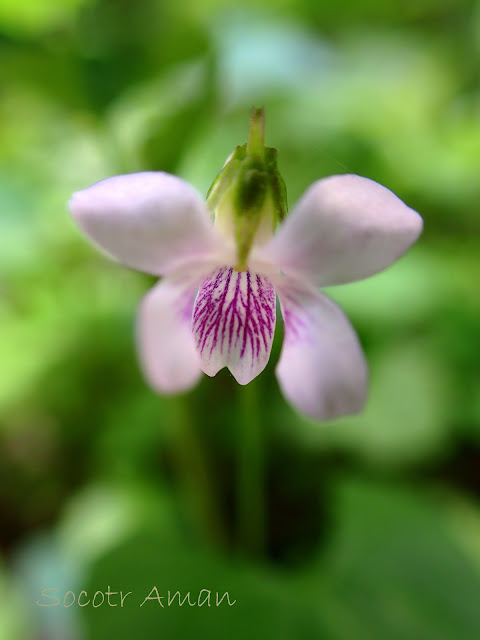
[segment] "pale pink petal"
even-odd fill
[[[270,281],[265,277],[249,271],[236,272],[233,268],[222,267],[211,273],[202,284],[195,302],[193,317],[193,330],[197,348],[202,360],[202,369],[208,376],[214,376],[222,367],[227,367],[239,383],[243,385],[248,383],[264,369],[269,359],[275,326],[275,292]]]
[[[369,179],[353,175],[337,175],[317,181],[307,190],[265,251],[265,258],[277,263],[285,272],[307,278],[319,286],[339,284],[362,279],[382,270],[401,256],[415,241],[421,233],[423,224],[421,217],[404,203],[388,189]]]
[[[357,337],[348,320],[340,308],[327,296],[302,284],[284,278],[283,284],[275,282],[285,324],[285,335],[281,355],[275,372],[284,395],[291,404],[301,412],[315,419],[328,419],[360,411],[365,403],[367,380],[367,368],[364,356]]]
[[[158,391],[165,394],[180,392],[191,388],[201,376],[200,359],[196,349],[191,329],[192,309],[198,285],[198,279],[178,277],[174,279],[165,279],[146,294],[140,306],[137,329],[140,359],[144,373],[151,386]]]
[[[118,176],[104,180],[74,194],[69,204],[72,215],[84,232],[99,246],[116,259],[133,268],[157,275],[164,275],[182,263],[197,259],[201,260],[222,249],[221,240],[211,224],[207,210],[198,193],[186,182],[172,175],[161,172],[145,172]]]

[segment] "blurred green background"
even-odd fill
[[[215,0],[0,0],[0,640],[51,640],[280,638],[342,640],[472,640],[480,636],[480,3],[469,0],[341,0],[287,0],[232,3]],[[227,155],[246,138],[250,105],[267,107],[267,144],[276,147],[291,206],[312,181],[333,173],[355,172],[383,183],[424,216],[425,232],[417,246],[395,266],[370,280],[332,290],[359,332],[371,367],[371,394],[364,414],[320,425],[293,413],[281,396],[273,373],[281,344],[281,326],[267,371],[246,392],[224,371],[181,397],[160,398],[147,388],[136,363],[134,329],[137,303],[154,280],[108,261],[84,240],[65,211],[71,193],[107,176],[147,169],[173,171],[205,193]],[[157,600],[140,605],[155,585],[159,594],[212,591],[212,607],[161,607]],[[63,606],[64,593],[132,591],[124,606]],[[60,606],[37,607],[45,588],[57,588]],[[215,592],[228,592],[233,605],[214,606]],[[263,496],[255,492],[255,473],[263,473]],[[257,412],[248,417],[245,408],[257,395]]]

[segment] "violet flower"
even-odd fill
[[[166,394],[184,391],[195,385],[203,372],[212,377],[225,366],[243,386],[260,374],[269,360],[276,320],[276,299],[278,295],[285,327],[283,348],[275,372],[284,395],[295,408],[312,418],[327,419],[362,410],[366,396],[367,366],[358,338],[341,309],[317,288],[360,280],[384,269],[402,255],[422,233],[422,218],[389,190],[368,178],[342,174],[318,180],[307,190],[286,219],[285,189],[276,165],[276,150],[264,147],[264,110],[252,110],[248,143],[236,149],[213,184],[205,204],[199,194],[184,180],[164,172],[145,172],[109,178],[73,195],[69,207],[79,226],[97,245],[128,266],[163,278],[147,293],[140,306],[138,323],[139,352],[144,372],[153,389]]]

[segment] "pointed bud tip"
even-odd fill
[[[258,108],[252,107],[250,113],[250,117],[247,147],[247,154],[251,156],[258,156],[263,158],[265,153],[265,111],[264,107]]]
[[[265,108],[251,107],[248,140],[246,144],[237,147],[227,160],[222,170],[213,183],[207,195],[207,207],[215,214],[215,225],[222,234],[231,238],[236,246],[238,263],[235,268],[240,271],[245,269],[251,249],[255,245],[262,245],[269,241],[273,235],[277,223],[285,217],[287,211],[285,186],[277,167],[277,150],[265,146]]]

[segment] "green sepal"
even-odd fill
[[[206,200],[206,204],[209,210],[214,212],[226,191],[231,187],[236,171],[234,171],[240,167],[239,162],[246,158],[246,144],[241,146],[237,146],[231,156],[222,169],[217,175],[214,181],[207,192]]]
[[[237,250],[238,270],[247,269],[247,261],[258,232],[262,228],[262,234],[273,235],[276,225],[284,219],[287,213],[287,197],[285,184],[277,168],[277,149],[264,146],[264,109],[252,109],[248,142],[242,146],[238,146],[214,181],[207,194],[207,206],[215,215],[215,224],[233,234]]]

